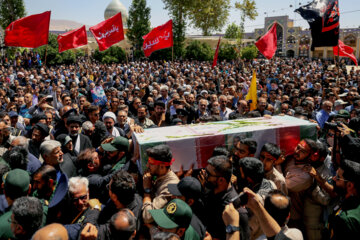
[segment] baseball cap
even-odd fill
[[[348,103],[340,99],[338,101],[337,99],[334,103],[334,107],[336,107],[340,105],[344,105]]]
[[[72,141],[71,137],[69,135],[65,134],[60,134],[60,135],[56,137],[56,140],[60,142],[62,146],[64,146],[70,142],[71,141]]]
[[[195,178],[190,176],[188,177],[184,177],[183,180],[182,178],[178,184],[168,184],[168,189],[171,194],[175,196],[183,196],[187,199],[194,199],[196,200],[200,198],[201,194],[201,185],[199,181]]]
[[[104,151],[110,152],[117,151],[122,151],[127,152],[129,147],[129,143],[128,139],[120,136],[115,138],[109,143],[104,144],[100,144]]]
[[[25,194],[29,191],[30,178],[29,174],[25,170],[19,169],[15,169],[10,171],[5,175],[4,176],[4,186],[5,192],[10,192],[14,193],[19,196],[27,195]]]
[[[342,118],[349,119],[351,117],[349,112],[347,111],[348,110],[342,109],[334,116],[337,118]]]
[[[150,213],[152,217],[159,227],[166,229],[172,229],[180,227],[185,227],[186,229],[189,225],[191,221],[192,217],[192,211],[190,207],[190,206],[180,199],[174,199],[171,201],[162,209],[149,210]]]

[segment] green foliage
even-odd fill
[[[70,50],[60,53],[58,51],[57,35],[49,33],[49,37],[48,46],[42,46],[34,50],[35,51],[39,53],[41,57],[43,63],[45,63],[45,54],[46,56],[46,64],[49,65],[71,64],[75,63],[76,59],[76,55],[74,51]]]
[[[225,60],[234,60],[238,58],[238,54],[236,50],[235,51],[236,46],[228,43],[224,43],[226,44],[220,44],[219,52],[218,57],[220,61]]]
[[[150,8],[146,6],[146,0],[133,0],[131,5],[129,9],[129,17],[127,21],[128,26],[128,30],[126,34],[133,47],[135,48],[134,52],[134,56],[136,59],[144,56],[143,50],[142,52],[143,41],[142,37],[147,34],[150,30]]]
[[[152,60],[164,60],[168,61],[172,60],[172,48],[165,48],[167,49],[162,49],[154,52],[150,55],[149,59]]]
[[[49,36],[48,46],[42,46],[34,50],[34,51],[39,53],[42,60],[42,63],[45,64],[45,54],[46,56],[46,65],[54,65],[69,64],[73,64],[76,62],[76,58],[81,56],[85,56],[85,52],[84,51],[80,49],[72,50],[68,50],[61,53],[58,52],[58,50],[57,35],[50,33]]]
[[[163,0],[165,7],[169,12],[169,16],[173,21],[173,31],[174,51],[174,55],[179,58],[185,55],[185,51],[184,45],[185,39],[186,23],[186,19],[189,13],[189,9],[193,6],[194,0]]]
[[[189,18],[192,24],[197,28],[202,29],[203,35],[208,36],[214,31],[220,31],[222,27],[226,24],[229,15],[230,5],[230,0],[194,0],[191,8],[189,11]]]
[[[255,0],[242,0],[242,2],[236,2],[235,5],[235,9],[236,7],[239,11],[240,9],[240,21],[241,19],[240,26],[241,34],[239,38],[238,37],[238,42],[239,46],[241,44],[241,40],[243,36],[245,29],[244,30],[244,25],[246,18],[250,19],[251,20],[255,20],[255,19],[258,15],[256,4]]]
[[[258,50],[255,45],[251,45],[246,47],[241,50],[241,57],[242,59],[251,60],[257,57],[258,55]]]
[[[12,22],[16,20],[25,16],[26,15],[25,8],[23,0],[3,0],[1,1],[0,2],[0,23],[2,28],[4,29]]]
[[[225,33],[224,38],[231,39],[236,39],[241,38],[241,29],[238,25],[237,26],[235,22],[234,22],[229,25],[228,26]]]
[[[212,60],[214,53],[214,51],[212,50],[210,45],[205,43],[200,43],[202,42],[196,40],[191,42],[190,42],[186,49],[185,57],[188,59],[193,59],[201,61],[208,61]]]
[[[101,52],[97,49],[95,50],[93,54],[93,58],[98,61],[104,63],[118,63],[126,60],[126,54],[124,50],[120,47],[116,46],[113,46],[108,49],[102,52]]]

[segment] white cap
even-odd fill
[[[107,118],[111,118],[115,121],[113,122],[116,122],[116,117],[114,113],[109,111],[104,114],[102,119],[103,121]]]

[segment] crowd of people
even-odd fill
[[[17,54],[17,60],[4,62],[0,68],[0,239],[224,239],[355,239],[360,232],[360,98],[360,70],[346,69],[343,62],[333,66],[331,62],[318,59],[275,58],[271,60],[220,62],[214,69],[209,62],[187,61],[146,61],[116,64],[103,64],[83,58],[73,65],[42,66],[27,55]],[[317,124],[317,139],[301,139],[291,155],[286,155],[278,145],[270,142],[260,145],[253,139],[240,138],[230,146],[216,146],[204,169],[182,169],[176,172],[171,169],[175,160],[168,145],[162,144],[146,149],[147,161],[146,167],[142,168],[138,151],[135,147],[134,133],[140,134],[150,128],[259,117],[270,118],[275,115],[300,118]],[[250,101],[245,100],[254,70],[257,77],[257,108],[250,110]],[[105,90],[106,101],[96,101],[95,89]]]

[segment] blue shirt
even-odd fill
[[[323,110],[318,111],[316,114],[316,120],[322,129],[324,127],[324,123],[328,120],[329,116],[330,116],[329,113],[322,109]]]

